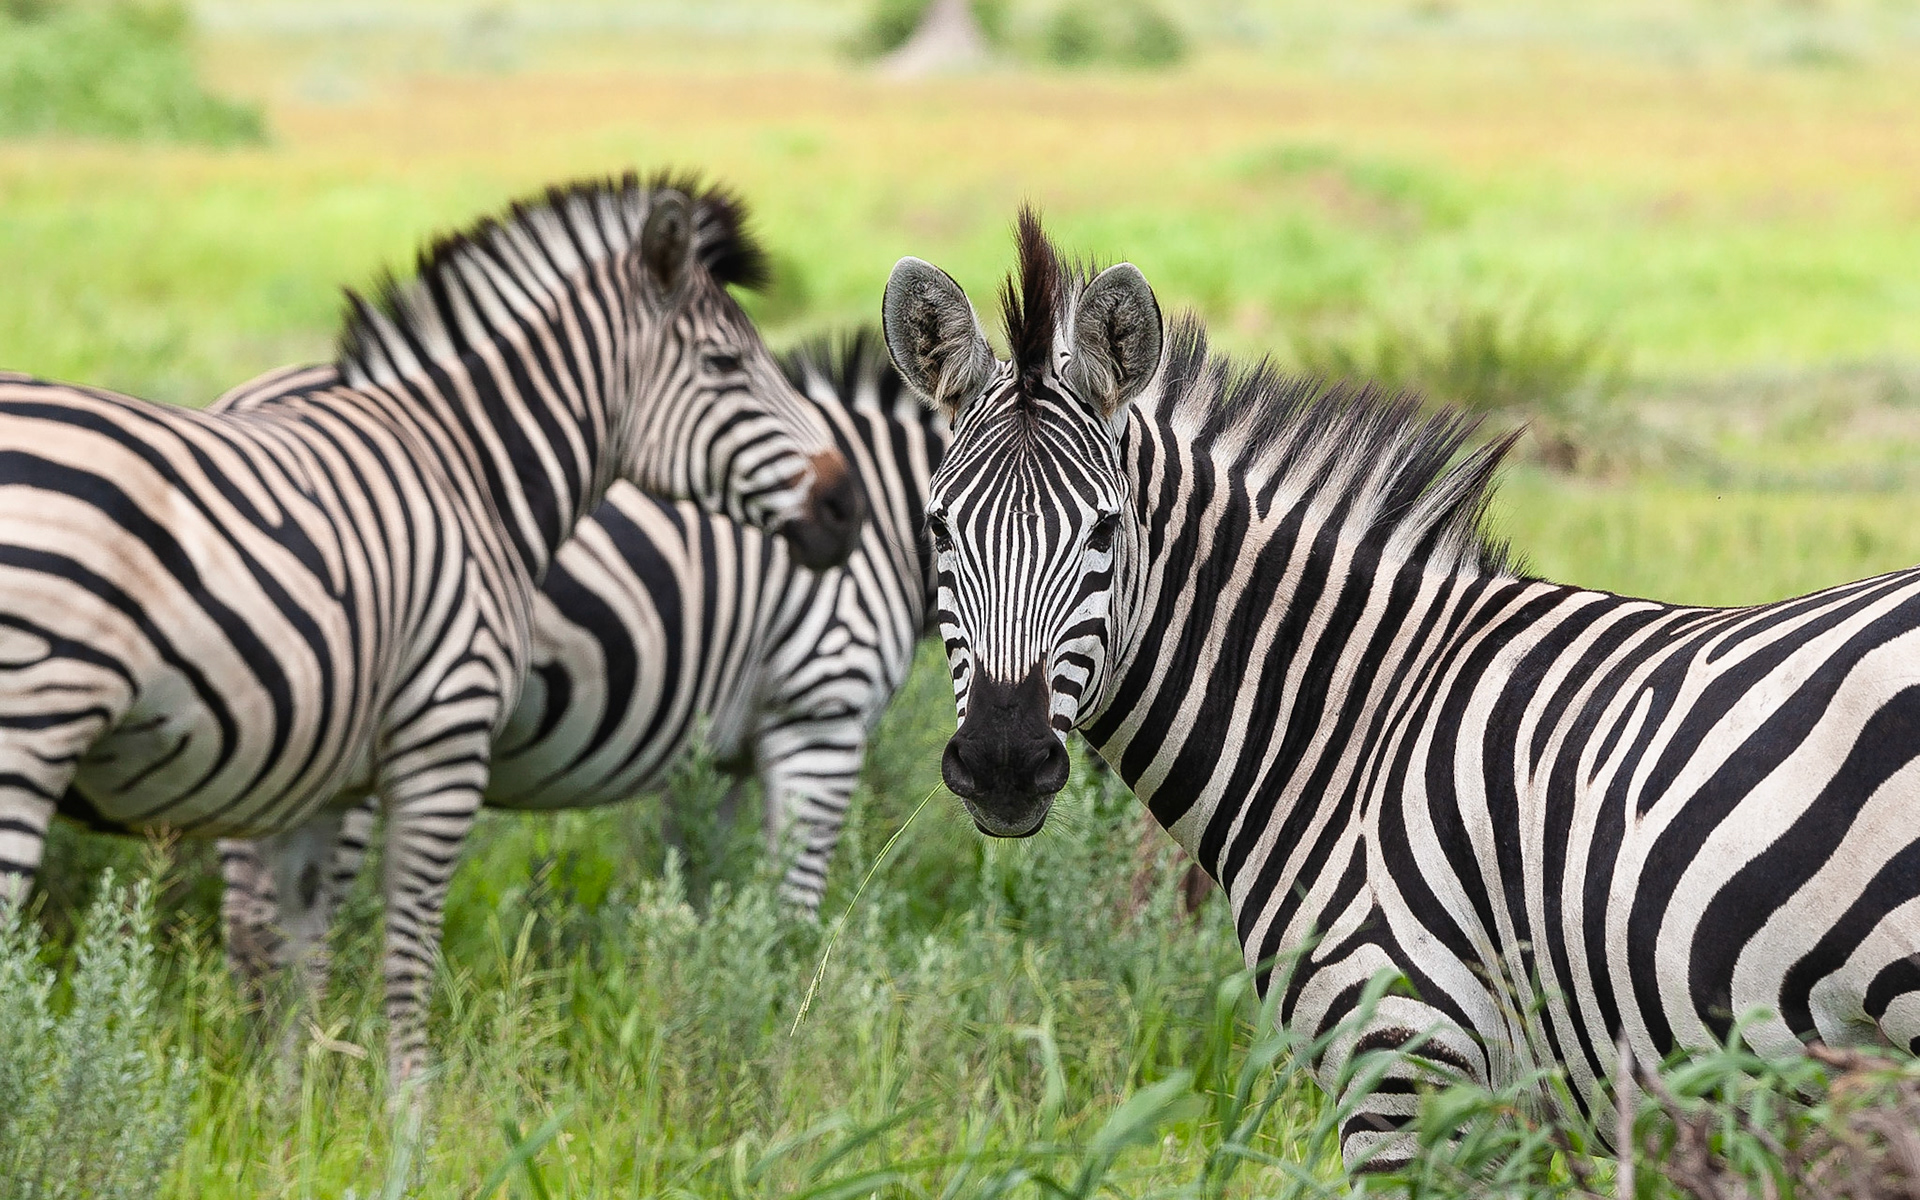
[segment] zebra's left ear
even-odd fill
[[[1140,393],[1159,368],[1164,342],[1161,313],[1155,295],[1141,272],[1130,263],[1119,263],[1101,272],[1083,291],[1074,319],[1074,340],[1068,369],[1069,381],[1080,396],[1096,404],[1103,416],[1114,420]]]
[[[883,333],[896,367],[907,383],[938,410],[952,416],[979,394],[991,378],[995,363],[971,304],[958,284],[941,270],[918,258],[904,257],[896,264],[886,286],[882,303]]]

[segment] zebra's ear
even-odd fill
[[[640,237],[639,252],[645,270],[663,295],[672,295],[686,279],[693,262],[695,248],[692,207],[687,197],[678,191],[666,190],[654,194]]]
[[[1158,370],[1164,343],[1162,317],[1155,295],[1142,273],[1130,263],[1119,263],[1101,272],[1083,291],[1074,319],[1074,338],[1068,380],[1078,394],[1096,404],[1103,416],[1112,419],[1134,400]]]
[[[904,257],[894,266],[883,296],[883,332],[894,363],[909,386],[950,417],[979,393],[991,378],[994,360],[971,304],[958,284],[939,268],[914,257]]]

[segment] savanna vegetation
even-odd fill
[[[1542,574],[1623,591],[1719,605],[1761,601],[1920,561],[1920,6],[1901,0],[1578,4],[1567,0],[1163,0],[1150,8],[1181,40],[1177,63],[1046,54],[1067,3],[991,5],[1010,50],[979,74],[903,82],[875,77],[855,50],[882,6],[847,0],[481,6],[438,0],[344,9],[300,0],[225,0],[192,11],[52,0],[4,6],[0,55],[0,366],[196,405],[262,368],[327,355],[342,284],[364,284],[436,231],[555,178],[669,164],[702,167],[750,197],[779,276],[752,304],[774,343],[872,318],[891,262],[909,252],[949,266],[983,306],[1008,261],[1012,210],[1032,199],[1066,246],[1139,263],[1169,306],[1195,306],[1229,349],[1410,387],[1534,429],[1493,517]],[[880,734],[819,928],[783,918],[745,831],[702,824],[722,782],[694,763],[667,797],[596,815],[487,819],[454,891],[434,1026],[441,1067],[419,1098],[390,1105],[380,1075],[376,907],[364,889],[345,918],[333,988],[291,1072],[223,975],[208,850],[61,832],[31,918],[0,928],[0,1196],[870,1196],[1313,1195],[1340,1187],[1331,1110],[1252,996],[1221,901],[1181,914],[1174,851],[1148,839],[1125,792],[1084,762],[1043,838],[983,843],[938,786],[938,750],[953,721],[941,665],[929,654]],[[1761,1064],[1734,1044],[1639,1086],[1637,1194],[1867,1194],[1899,1184],[1918,1102],[1912,1066],[1853,1060]],[[1471,1136],[1428,1156],[1421,1195],[1615,1193],[1625,1186],[1586,1128],[1548,1121],[1521,1095],[1447,1089],[1428,1098],[1432,1128],[1468,1117]],[[82,88],[59,119],[24,107],[40,38],[76,63],[62,78],[115,77],[121,43],[58,32],[85,20],[129,30],[186,119],[153,127],[102,118]],[[670,860],[659,834],[663,802],[693,831],[688,854]]]

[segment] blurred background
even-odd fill
[[[634,168],[694,167],[739,189],[776,264],[773,286],[746,301],[774,345],[875,319],[887,269],[908,252],[947,267],[985,310],[1007,267],[1015,206],[1032,201],[1072,252],[1140,265],[1168,308],[1197,308],[1222,348],[1328,374],[1373,377],[1486,413],[1489,429],[1531,425],[1493,518],[1538,572],[1573,582],[1703,604],[1759,602],[1920,561],[1920,0],[938,0],[705,0],[697,3],[5,0],[0,3],[0,367],[198,405],[258,370],[329,357],[342,288],[407,265],[423,241],[549,182]],[[1220,1023],[1213,991],[1238,956],[1217,900],[1190,931],[1165,897],[1135,902],[1138,828],[1124,793],[1086,773],[1046,836],[1030,846],[986,846],[936,801],[861,902],[810,1042],[782,1036],[821,951],[817,933],[782,925],[761,893],[748,832],[662,885],[656,808],[542,822],[489,820],[451,912],[442,1038],[461,1080],[413,1172],[468,1189],[522,1132],[564,1113],[525,1178],[590,1191],[605,1178],[772,1195],[814,1169],[802,1150],[753,1176],[723,1166],[832,1116],[846,1127],[916,1111],[875,1144],[923,1155],[928,1195],[965,1145],[1065,1145],[1133,1088],[1244,1043],[1245,1011]],[[162,876],[162,1039],[204,1073],[166,1191],[278,1195],[385,1179],[386,1117],[350,1055],[291,1116],[223,1012],[204,850],[139,848],[62,832],[41,916],[58,944],[82,914],[99,865]],[[826,912],[840,913],[879,849],[931,786],[952,713],[939,663],[925,662],[882,735]],[[378,1047],[370,934],[346,947],[338,1038]],[[1129,1152],[1143,1179],[1188,1171],[1208,1128],[1198,1116],[1163,1150]],[[1261,1136],[1292,1146],[1286,1117]],[[675,794],[698,807],[699,777]],[[300,1123],[328,1112],[335,1134]]]

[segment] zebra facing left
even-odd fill
[[[1920,570],[1906,570],[1773,604],[1723,610],[1678,606],[1557,584],[1519,572],[1483,520],[1506,439],[1463,455],[1471,425],[1454,414],[1423,417],[1416,401],[1233,366],[1210,354],[1197,320],[1165,326],[1152,288],[1128,263],[1095,273],[1062,263],[1031,214],[1021,216],[1019,275],[1003,298],[1011,361],[996,360],[959,285],[926,262],[901,260],[884,294],[885,334],[904,377],[957,422],[928,503],[938,560],[937,613],[961,717],[942,770],[984,833],[1011,838],[1037,833],[1067,775],[1064,736],[1077,727],[1227,894],[1250,968],[1291,955],[1278,1015],[1297,1031],[1337,1034],[1317,1071],[1343,1104],[1342,1155],[1352,1169],[1389,1169],[1411,1158],[1418,1086],[1442,1073],[1502,1084],[1562,1063],[1574,1103],[1603,1119],[1620,1040],[1642,1061],[1725,1038],[1737,1017],[1764,1010],[1742,1033],[1761,1052],[1790,1053],[1807,1040],[1920,1049]],[[1410,1050],[1376,1086],[1342,1068],[1374,1049]],[[1360,999],[1381,975],[1404,981],[1370,1010]]]
[[[839,343],[813,342],[780,356],[781,367],[831,428],[869,504],[859,546],[843,565],[817,572],[800,568],[784,543],[746,525],[619,484],[558,553],[536,599],[533,664],[518,706],[495,748],[486,806],[532,813],[617,804],[655,786],[704,739],[722,766],[739,775],[752,768],[761,784],[768,855],[783,867],[781,899],[802,915],[816,915],[872,730],[907,676],[931,610],[932,554],[924,528],[924,496],[947,441],[946,421],[905,390],[876,334],[864,331]],[[266,859],[273,847],[231,839],[220,844],[229,962],[249,982],[288,953],[277,930],[288,919]],[[330,910],[358,874],[374,833],[374,804],[348,814],[320,896],[294,904]],[[269,376],[215,403],[249,405],[282,385]]]
[[[416,278],[367,300],[351,295],[337,363],[324,377],[243,410],[209,414],[9,375],[0,387],[0,893],[25,894],[56,811],[103,829],[274,837],[287,893],[310,889],[327,864],[344,810],[375,791],[388,805],[386,996],[392,1078],[415,1072],[425,1051],[421,1009],[437,945],[446,885],[487,783],[490,743],[516,705],[530,656],[532,596],[554,553],[617,477],[705,502],[791,535],[799,553],[823,562],[845,557],[857,532],[857,492],[827,431],[783,376],[726,288],[756,275],[760,257],[730,196],[683,181],[629,178],[552,189],[423,253]]]

